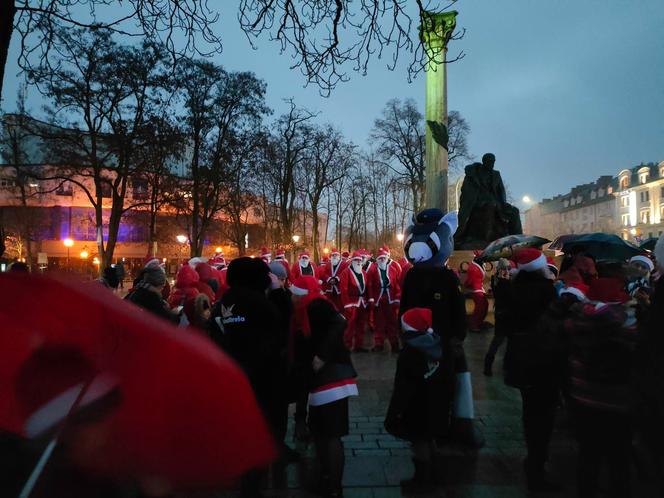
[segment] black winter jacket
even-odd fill
[[[179,320],[178,316],[170,311],[166,302],[163,300],[161,295],[152,290],[140,286],[131,291],[126,298],[126,300],[133,303],[149,312],[166,320],[172,323],[177,324]]]
[[[553,282],[540,273],[521,271],[516,276],[512,282],[506,309],[506,315],[509,326],[507,333],[508,342],[504,361],[505,383],[513,387],[524,388],[542,382],[560,381],[559,372],[550,372],[550,365],[542,362],[542,358],[546,356],[546,352],[542,350],[542,332],[541,321],[550,305],[557,300],[557,295]]]

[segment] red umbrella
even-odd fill
[[[30,437],[52,428],[66,416],[75,400],[80,408],[80,421],[75,412],[65,422],[75,426],[66,442],[74,461],[83,468],[105,476],[164,481],[174,488],[215,486],[227,482],[248,470],[269,463],[275,455],[272,439],[247,380],[240,368],[223,354],[205,337],[183,331],[117,298],[97,284],[70,284],[39,277],[3,274],[0,278],[0,349],[3,353],[0,365],[0,428]],[[107,405],[103,410],[84,410],[99,401]]]

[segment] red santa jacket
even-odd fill
[[[319,267],[319,278],[322,279],[324,292],[328,294],[339,295],[341,294],[339,282],[342,274],[349,264],[341,260],[335,269],[329,261],[320,267]],[[335,283],[334,282],[335,277],[339,281]]]
[[[483,282],[485,272],[481,265],[473,261],[469,265],[467,271],[465,280],[463,286],[472,293],[484,293]]]
[[[388,281],[388,287],[383,286],[380,269],[378,264],[374,264],[367,273],[367,277],[369,284],[369,297],[374,300],[377,307],[382,300],[386,300],[390,304],[399,303],[401,295],[401,287],[400,283],[401,271],[400,266],[394,260],[389,260],[386,269],[386,274]]]
[[[371,300],[368,295],[367,276],[366,274],[362,269],[363,285],[361,285],[357,277],[350,266],[349,266],[341,273],[339,287],[340,287],[342,303],[345,308],[359,307],[366,308]]]
[[[298,261],[296,261],[291,268],[289,276],[290,281],[294,281],[302,275],[301,268]],[[313,262],[309,261],[309,265],[313,273],[310,275],[316,278],[320,278],[318,276],[317,269]]]

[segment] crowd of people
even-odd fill
[[[438,231],[434,242],[406,241],[407,258],[395,262],[388,247],[381,247],[374,256],[364,249],[348,253],[333,249],[326,260],[316,265],[306,250],[290,266],[283,251],[262,250],[258,256],[237,258],[228,264],[222,255],[189,260],[180,267],[171,287],[160,258],[148,257],[124,299],[192,333],[203,333],[242,367],[281,451],[278,466],[294,462],[301,456],[285,443],[289,406],[295,404],[295,438],[314,442],[320,474],[315,491],[325,497],[341,497],[344,466],[343,436],[349,433],[349,397],[359,395],[350,352],[388,351],[398,355],[392,397],[384,420],[387,432],[411,443],[415,474],[401,485],[410,493],[431,492],[440,481],[433,464],[437,447],[450,439],[461,420],[473,421],[470,377],[462,346],[467,331],[486,330],[487,297],[484,265],[473,261],[462,275],[447,266],[457,220],[434,209],[419,214],[411,233]],[[522,416],[527,455],[523,463],[529,490],[557,492],[562,488],[546,468],[556,417],[568,415],[578,442],[579,457],[577,491],[579,497],[599,496],[598,481],[604,461],[609,466],[610,496],[630,497],[630,471],[636,457],[640,465],[661,473],[662,414],[662,329],[664,306],[664,236],[651,255],[638,255],[625,262],[596,261],[584,247],[578,246],[557,265],[538,248],[520,249],[512,259],[500,259],[490,280],[495,312],[494,336],[484,361],[484,374],[491,377],[498,349],[506,342],[503,370],[506,384],[519,389],[522,399]],[[240,485],[242,497],[261,497],[262,468],[245,474]],[[119,286],[115,269],[106,269],[99,280],[105,287]],[[463,397],[470,403],[470,414],[460,415]],[[465,297],[473,300],[473,312],[466,317]],[[363,342],[372,329],[375,343],[370,348]]]

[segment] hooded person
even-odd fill
[[[165,273],[157,266],[151,266],[144,269],[142,279],[135,286],[132,292],[127,295],[125,299],[153,314],[175,324],[179,323],[179,317],[177,313],[172,311],[162,296],[162,290],[167,280]]]
[[[199,280],[196,285],[199,291],[200,292],[206,294],[210,303],[214,303],[216,300],[216,294],[219,289],[219,283],[215,276],[212,266],[204,262],[200,262],[194,268],[199,276]]]
[[[318,277],[317,273],[317,269],[311,260],[311,257],[308,251],[304,250],[298,257],[298,260],[294,263],[290,271],[289,279],[293,281],[301,276],[312,276],[316,278]]]
[[[272,282],[268,265],[260,259],[245,257],[232,260],[228,268],[227,281],[229,288],[220,302],[214,305],[209,326],[212,340],[235,360],[244,371],[251,385],[259,405],[272,427],[276,424],[274,417],[279,408],[279,382],[283,382],[283,377],[274,374],[279,368],[281,361],[274,324],[279,324],[279,311],[268,299],[267,294]],[[241,481],[241,496],[260,496],[259,489],[261,480],[258,472],[249,472]]]
[[[540,353],[541,345],[538,340],[541,320],[551,305],[557,301],[557,295],[545,255],[536,248],[525,248],[518,251],[515,256],[518,272],[513,278],[507,311],[510,327],[504,366],[506,384],[519,389],[522,397],[523,425],[528,454],[524,465],[528,487],[532,491],[557,491],[560,487],[550,479],[545,468],[549,452],[549,444],[552,436],[562,381],[558,371],[552,368]]]
[[[348,397],[359,395],[355,379],[357,375],[353,367],[348,349],[344,345],[344,331],[346,327],[346,321],[325,297],[317,279],[311,276],[301,276],[294,280],[291,287],[294,307],[292,326],[293,333],[298,339],[298,356],[305,355],[304,363],[309,365],[311,378],[309,393],[309,425],[313,437],[320,466],[320,477],[319,490],[324,497],[342,497],[342,483],[344,463],[344,450],[341,438],[349,433]]]
[[[340,276],[347,267],[347,264],[342,260],[340,252],[336,248],[332,248],[330,254],[329,261],[322,266],[319,276],[323,283],[324,292],[328,298],[339,312],[343,312],[343,306],[341,298],[341,294],[339,285],[340,281]]]
[[[451,212],[444,215],[441,210],[433,208],[424,210],[413,217],[413,224],[407,228],[404,243],[404,253],[413,267],[408,271],[401,290],[400,317],[411,308],[426,308],[432,310],[432,328],[441,339],[443,353],[441,364],[446,389],[443,401],[451,415],[449,418],[451,437],[463,444],[476,448],[485,444],[474,426],[474,412],[471,377],[463,348],[466,331],[466,316],[465,301],[459,289],[460,285],[458,277],[446,264],[454,248],[453,236],[457,228],[457,212]]]
[[[398,264],[389,257],[389,251],[382,247],[377,254],[376,262],[367,273],[367,278],[370,298],[374,300],[374,351],[383,351],[385,339],[389,340],[392,353],[397,353],[399,349],[398,336],[398,315],[401,292],[400,284],[401,270]]]
[[[474,304],[474,308],[469,320],[469,330],[472,332],[480,332],[489,326],[485,321],[487,315],[489,303],[485,292],[483,283],[486,273],[482,264],[474,258],[469,265],[466,273],[466,277],[463,283],[463,287],[469,293]],[[479,256],[480,252],[476,250],[475,257]]]
[[[402,314],[401,321],[403,347],[398,357],[392,394],[384,424],[387,432],[398,438],[410,441],[415,472],[413,478],[401,481],[405,494],[432,492],[435,484],[432,473],[432,466],[436,439],[447,434],[446,420],[449,413],[449,407],[445,402],[447,395],[447,381],[442,364],[443,350],[440,337],[432,329],[432,310],[427,308],[411,308]]]
[[[365,332],[369,321],[369,306],[372,301],[368,293],[367,276],[362,267],[362,255],[360,251],[355,251],[352,255],[348,267],[342,272],[339,284],[345,317],[348,322],[344,339],[346,345],[351,351],[364,352],[369,351],[363,346]]]
[[[175,284],[169,296],[168,303],[171,309],[177,310],[180,306],[189,323],[194,317],[194,302],[195,298],[200,292],[198,287],[199,279],[199,275],[189,264],[183,264],[176,275],[176,279]],[[183,326],[187,324],[180,322]]]
[[[144,259],[144,265],[142,270],[138,273],[137,277],[133,280],[133,288],[142,280],[142,273],[143,269],[151,268],[158,268],[162,270],[166,275],[165,263],[165,259],[150,255],[147,255]],[[171,290],[170,284],[167,278],[162,289],[162,297],[164,300],[168,300]],[[131,293],[132,289],[128,292]]]

